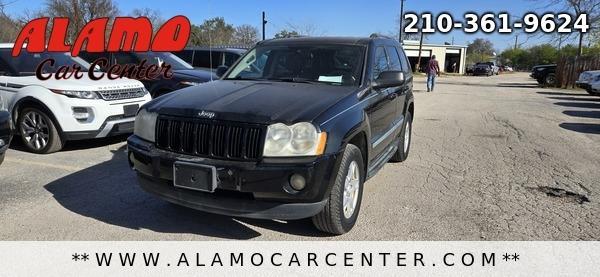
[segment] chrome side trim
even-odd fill
[[[391,135],[399,128],[403,125],[404,119],[404,117],[402,117],[400,121],[395,124],[384,134],[378,139],[374,142],[372,144],[372,148],[375,148]]]

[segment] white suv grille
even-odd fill
[[[110,101],[127,99],[138,98],[143,97],[146,93],[146,92],[144,88],[131,88],[129,89],[119,89],[115,90],[97,91],[97,92],[103,100]]]

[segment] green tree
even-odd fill
[[[493,56],[494,50],[493,44],[490,40],[481,38],[476,38],[473,42],[468,44],[467,53],[467,58],[471,64],[472,63],[489,60]]]
[[[276,33],[274,37],[277,38],[286,38],[296,36],[297,36],[300,34],[296,31],[291,31],[284,29],[282,30],[281,30],[277,33]]]
[[[198,46],[221,45],[227,45],[232,43],[233,41],[235,29],[233,25],[226,23],[223,17],[216,17],[209,19],[205,20],[201,25],[192,25],[191,32],[191,36],[189,42],[190,45]]]

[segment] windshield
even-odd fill
[[[142,53],[135,53],[139,60],[146,60],[148,64],[154,64],[160,67],[164,63],[171,66],[172,70],[180,70],[195,69],[191,65],[175,55],[169,52],[146,52]]]
[[[19,76],[35,75],[36,70],[42,62],[50,58],[55,60],[54,66],[50,66],[49,62],[44,65],[44,73],[54,73],[62,66],[70,67],[74,65],[80,65],[82,73],[90,70],[90,64],[78,57],[73,57],[68,53],[56,53],[52,52],[34,53],[30,53],[25,51],[21,51],[20,55],[16,57],[12,57],[11,53],[12,49],[0,49],[0,59]]]
[[[359,86],[362,75],[363,62],[365,47],[354,45],[308,45],[280,46],[258,46],[248,52],[224,79],[253,80],[268,80],[290,82],[301,82],[348,86]]]

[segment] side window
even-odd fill
[[[402,69],[403,71],[408,73],[412,72],[412,68],[411,67],[410,62],[407,57],[405,53],[402,48],[396,48],[397,52],[399,55],[402,65]]]
[[[183,60],[191,64],[192,63],[193,51],[194,50],[182,50],[184,51],[174,52],[172,53],[174,54]]]
[[[0,76],[3,76],[10,75],[10,70],[3,60],[1,58],[0,61]]]
[[[378,47],[376,48],[375,57],[373,62],[372,75],[372,79],[374,79],[378,78],[379,74],[382,72],[389,70],[388,62],[384,47]]]
[[[114,53],[114,57],[116,64],[122,65],[129,64],[136,64],[138,63],[138,59],[132,54],[127,52],[116,52],[118,53]]]
[[[387,46],[386,49],[388,54],[390,67],[390,70],[397,71],[403,71],[403,70],[399,56],[399,55],[395,47],[389,46]]]
[[[89,63],[92,63],[98,60],[98,59],[105,58],[110,64],[110,60],[109,57],[110,53],[106,52],[98,53],[93,53],[85,51],[79,54],[79,57]],[[107,65],[100,69],[105,70],[108,68],[109,64],[107,64]]]
[[[233,65],[237,60],[240,56],[238,55],[237,54],[224,52],[224,65],[229,67]]]

